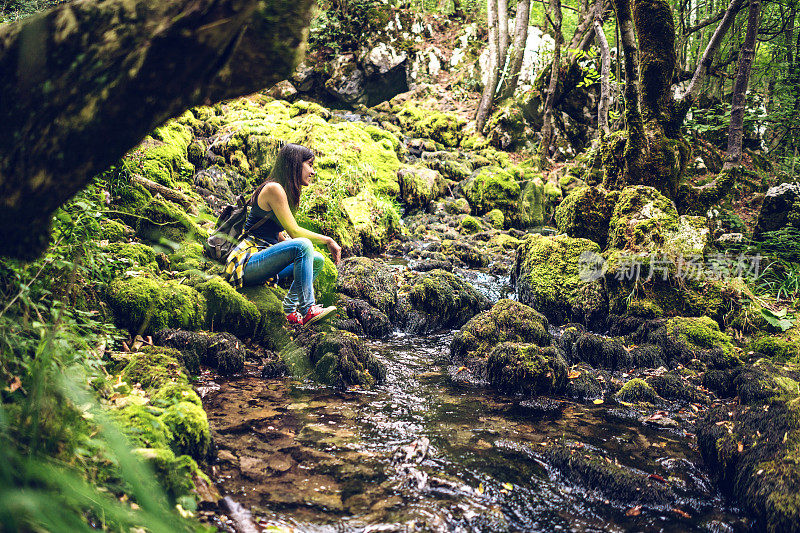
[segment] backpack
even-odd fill
[[[243,229],[247,218],[248,203],[242,194],[236,197],[236,205],[225,205],[220,212],[215,228],[204,244],[204,252],[208,257],[224,262],[232,250],[244,235]],[[267,220],[266,216],[254,224],[247,233],[254,231]]]

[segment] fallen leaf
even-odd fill
[[[131,351],[129,347],[125,341],[123,341],[122,344],[122,348],[123,352],[129,352]]]
[[[503,488],[510,491],[514,488],[513,484],[507,482],[503,484]]]
[[[757,471],[757,475],[759,475],[763,474],[764,470],[765,469],[760,469]]]
[[[632,517],[639,516],[641,513],[641,507],[642,506],[638,505],[636,506],[631,508],[626,511],[626,516]]]
[[[649,479],[654,479],[652,480],[658,481],[662,483],[667,483],[667,480],[665,479],[661,476],[657,474],[651,474],[650,476],[649,474]]]
[[[576,370],[577,371],[571,371],[568,375],[568,379],[573,379],[578,378],[581,374],[581,372]]]
[[[604,457],[605,461],[609,464],[613,463],[612,462],[612,460],[608,457]]]
[[[597,399],[593,400],[593,402],[595,405],[599,405],[604,403],[604,400],[602,399]]]
[[[456,371],[456,374],[461,372],[464,371],[469,371],[468,367],[462,366]]]
[[[484,494],[484,486],[482,482],[481,482],[478,487],[477,489],[477,493],[481,495]]]
[[[742,442],[738,442],[737,447],[738,452],[741,453],[743,452],[744,448],[744,446]]]
[[[682,510],[677,508],[674,508],[671,510],[680,516],[687,519],[691,518],[690,514]]]

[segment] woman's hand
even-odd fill
[[[277,240],[278,242],[282,242],[289,239],[289,238],[288,234],[284,231],[282,231],[277,234]]]
[[[336,241],[331,238],[327,243],[327,248],[330,253],[333,261],[337,266],[340,262],[341,258],[341,248],[336,242]]]

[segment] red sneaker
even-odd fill
[[[286,316],[287,321],[291,324],[296,325],[301,325],[303,324],[303,320],[302,318],[297,311],[293,311],[293,312],[287,315]]]
[[[334,306],[331,306],[323,308],[320,304],[313,304],[306,314],[301,323],[303,325],[307,325],[319,321],[323,319],[338,309]]]

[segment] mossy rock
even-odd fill
[[[489,258],[485,251],[464,241],[457,240],[455,241],[446,241],[442,244],[441,253],[447,256],[451,256],[456,258],[467,266],[474,268],[482,268],[487,266],[489,262]]]
[[[339,275],[337,281],[337,291],[348,296],[365,301],[388,316],[393,317],[397,306],[398,295],[397,280],[393,269],[375,260],[364,257],[352,257],[344,260],[339,267]]]
[[[772,336],[764,336],[754,340],[750,345],[749,349],[762,355],[770,358],[777,362],[784,362],[789,361],[796,362],[800,362],[800,343],[795,339]]]
[[[508,342],[503,342],[492,349],[489,355],[487,365],[488,380],[492,387],[504,392],[513,394],[518,393],[529,395],[536,395],[560,392],[564,388],[567,378],[567,365],[556,348],[552,346],[542,347],[532,344],[524,344]]]
[[[445,187],[445,181],[441,174],[435,170],[429,168],[408,166],[399,170],[397,176],[400,189],[400,199],[411,209],[425,209],[433,201],[438,198],[443,194]]]
[[[165,329],[155,333],[154,342],[159,345],[178,350],[185,360],[189,359],[196,360],[207,366],[214,368],[220,375],[227,375],[243,371],[246,354],[245,344],[231,333],[214,333],[201,331],[197,332],[180,330]]]
[[[644,251],[649,252],[662,249],[672,234],[678,231],[679,227],[678,213],[672,201],[667,198],[652,187],[640,185],[627,187],[620,192],[612,213],[610,221],[608,238],[609,246],[617,249],[635,252]]]
[[[331,259],[326,251],[322,251],[319,247],[315,245],[315,249],[323,255],[324,263],[314,282],[314,291],[316,302],[324,306],[328,306],[333,305],[336,301],[337,296],[336,291],[338,275],[338,269]]]
[[[700,390],[697,385],[689,381],[677,372],[669,372],[662,375],[648,377],[647,381],[661,398],[672,401],[681,401],[693,403],[707,404],[709,400],[708,394]]]
[[[519,208],[519,200],[522,191],[518,182],[512,174],[498,167],[487,167],[482,169],[473,177],[462,184],[464,193],[470,205],[477,214],[483,214],[495,209],[499,210],[510,219],[516,219]]]
[[[137,147],[125,157],[133,162],[144,177],[167,187],[175,188],[175,180],[191,182],[195,169],[194,165],[187,159],[187,149],[193,137],[191,128],[176,121],[172,121],[158,128]]]
[[[440,329],[461,327],[471,318],[488,307],[489,303],[486,297],[476,291],[474,287],[456,275],[440,269],[436,269],[421,276],[412,284],[409,294],[409,299],[414,309],[427,318],[413,329],[419,332],[427,332]]]
[[[350,332],[333,329],[329,331],[307,330],[283,348],[279,355],[295,377],[302,378],[311,377],[322,383],[341,389],[355,386],[369,388],[384,381],[386,376],[386,368],[368,349],[360,338]]]
[[[151,200],[142,210],[136,226],[136,232],[138,236],[146,240],[157,243],[166,240],[172,243],[180,243],[186,240],[198,240],[202,235],[203,239],[207,235],[186,213],[183,208],[169,201],[158,197]]]
[[[138,383],[147,391],[156,391],[169,383],[184,384],[188,383],[181,361],[182,355],[175,349],[154,347],[145,351],[133,353],[128,362],[121,372],[121,379],[131,385]]]
[[[626,382],[616,396],[617,400],[627,403],[656,403],[659,399],[658,395],[651,385],[642,379],[635,378]]]
[[[605,337],[586,332],[581,334],[575,341],[573,345],[565,346],[565,351],[569,354],[568,359],[570,363],[579,362],[584,362],[595,368],[601,368],[613,370],[619,369],[624,370],[637,366],[632,355],[618,339]]]
[[[206,327],[211,330],[221,330],[230,332],[237,336],[252,338],[256,336],[261,319],[261,315],[255,304],[239,293],[226,281],[219,277],[215,277],[194,287],[207,301]]]
[[[459,198],[454,200],[446,200],[444,204],[445,211],[450,214],[458,215],[459,214],[470,214],[471,210],[469,202],[464,198]]]
[[[460,227],[463,233],[470,235],[481,231],[482,227],[479,221],[475,218],[469,215],[465,215],[460,222]],[[493,212],[499,212],[497,209]],[[502,213],[500,213],[500,214],[502,218]]]
[[[667,361],[687,364],[694,359],[698,360],[710,369],[723,370],[741,366],[742,362],[730,336],[721,331],[717,322],[709,317],[676,317],[670,319],[660,328],[652,332],[648,337],[648,342],[662,347]]]
[[[487,138],[491,146],[504,150],[512,150],[527,146],[530,142],[530,135],[526,134],[526,121],[522,110],[514,99],[509,98],[497,104],[486,125]]]
[[[175,382],[169,382],[158,388],[152,396],[151,401],[153,405],[162,408],[166,408],[180,402],[187,402],[202,406],[202,402],[196,391],[189,385],[185,383]]]
[[[456,364],[462,364],[470,368],[473,374],[482,378],[486,378],[486,364],[492,348],[503,342],[530,344],[545,347],[551,345],[551,337],[548,331],[549,325],[547,319],[533,308],[518,302],[502,298],[492,308],[473,317],[455,335],[451,345],[450,358]]]
[[[112,243],[126,241],[128,237],[134,235],[134,230],[126,225],[111,219],[102,219],[99,221],[101,230],[100,237]]]
[[[467,123],[464,119],[454,114],[443,113],[417,107],[412,104],[408,104],[396,114],[403,128],[412,132],[419,137],[431,139],[448,147],[459,147],[464,136],[463,129]]]
[[[241,294],[255,305],[260,314],[260,322],[254,340],[258,340],[269,349],[277,351],[288,339],[288,335],[284,327],[286,320],[282,304],[286,291],[280,288],[263,285],[246,287],[241,289]]]
[[[113,257],[115,261],[123,263],[133,267],[138,266],[153,270],[157,269],[155,261],[156,254],[154,250],[149,246],[139,243],[116,242],[109,244],[106,248],[106,252]]]
[[[518,300],[544,313],[554,323],[578,322],[592,327],[602,325],[608,312],[608,302],[604,287],[598,276],[594,276],[594,271],[586,269],[588,259],[599,257],[600,247],[595,243],[587,239],[579,239],[561,235],[554,237],[531,235],[518,248],[514,266],[514,275]]]
[[[169,448],[136,448],[131,451],[150,466],[154,472],[161,485],[166,491],[172,502],[176,502],[182,498],[189,498],[193,500],[196,498],[196,486],[193,479],[206,477],[199,468],[195,460],[187,455],[176,456]]]
[[[603,249],[606,245],[611,217],[619,193],[607,191],[601,187],[584,187],[573,190],[556,209],[555,218],[559,231],[575,238],[585,238],[595,242]]]
[[[113,311],[118,325],[134,332],[150,334],[165,328],[198,329],[206,322],[206,300],[202,295],[192,288],[173,281],[164,281],[158,278],[142,277],[118,277],[110,283],[107,292],[108,302]]]
[[[179,402],[164,410],[160,417],[163,422],[172,432],[173,438],[171,445],[174,451],[179,454],[186,454],[198,460],[203,460],[209,453],[211,442],[211,436],[207,416],[202,407],[190,402]]]
[[[134,447],[157,448],[167,448],[173,437],[172,432],[160,418],[150,412],[144,405],[129,405],[120,410],[113,412],[113,417],[118,423],[123,432],[130,440]]]
[[[505,217],[502,212],[498,209],[493,209],[484,215],[484,219],[494,228],[500,230],[504,229],[505,221]]]

